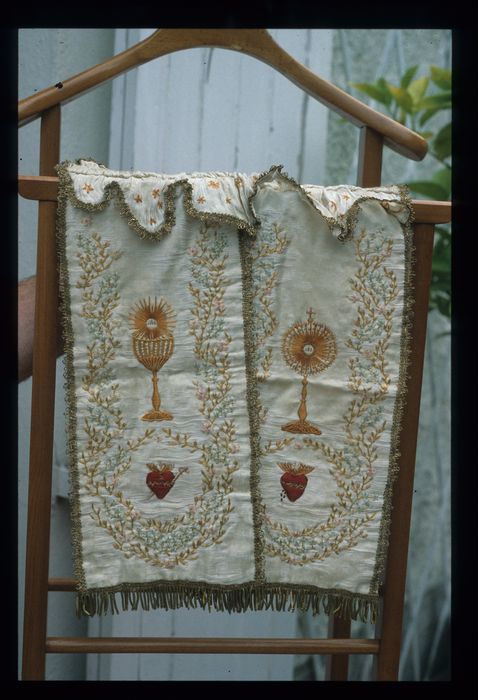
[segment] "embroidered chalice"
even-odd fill
[[[315,321],[314,317],[315,313],[310,307],[307,312],[307,321],[299,322],[290,327],[284,336],[282,346],[283,356],[288,365],[295,371],[302,375],[302,388],[300,402],[298,410],[298,419],[287,423],[280,428],[284,431],[295,433],[320,435],[321,431],[318,427],[307,420],[307,396],[308,376],[322,372],[330,366],[336,358],[337,352],[334,334],[328,327]]]
[[[147,369],[152,372],[153,393],[152,398],[152,409],[142,416],[142,420],[149,421],[171,420],[173,416],[170,412],[162,410],[157,375],[159,371],[172,355],[174,350],[174,338],[172,333],[175,323],[174,312],[170,305],[163,299],[157,301],[155,296],[154,302],[149,299],[140,301],[133,310],[131,317],[133,326],[132,341],[133,351],[138,361]]]

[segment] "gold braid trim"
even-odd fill
[[[216,585],[201,581],[159,581],[145,584],[133,583],[126,583],[113,587],[77,592],[76,607],[78,617],[120,612],[117,597],[120,597],[122,610],[157,609],[199,608],[224,612],[240,612],[272,609],[276,611],[306,611],[310,609],[315,616],[323,611],[327,615],[333,614],[348,619],[376,622],[378,612],[378,599],[362,594],[354,594],[338,589],[327,589],[299,584],[280,584],[247,582],[235,585]]]

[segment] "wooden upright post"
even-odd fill
[[[383,142],[383,136],[368,127],[362,127],[360,134],[357,181],[357,185],[361,187],[372,187],[381,185],[381,177]],[[326,680],[343,681],[348,679],[348,655],[339,656],[328,656],[326,662]],[[345,639],[351,637],[351,620],[340,618],[329,615],[328,637],[336,639]]]
[[[54,417],[56,362],[58,291],[55,236],[56,216],[56,202],[40,201],[38,220],[37,265],[33,360],[31,425],[25,589],[23,659],[22,680],[44,680],[47,626],[48,581]],[[60,160],[60,106],[55,106],[42,114],[40,146],[40,175],[55,175],[54,167]]]
[[[414,277],[414,312],[411,333],[412,341],[406,407],[403,418],[400,446],[399,474],[394,485],[392,506],[393,512],[390,535],[389,550],[394,555],[388,557],[385,579],[382,612],[376,631],[380,639],[380,649],[376,661],[376,680],[390,681],[398,679],[400,653],[410,525],[413,487],[425,345],[432,260],[434,228],[433,224],[414,224],[414,239],[415,251],[413,267]]]

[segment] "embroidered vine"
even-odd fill
[[[148,428],[137,438],[124,439],[128,427],[117,404],[120,399],[119,388],[112,363],[119,347],[117,308],[119,304],[118,274],[110,269],[123,253],[96,234],[78,236],[78,260],[82,271],[76,284],[82,291],[82,309],[80,314],[85,320],[92,342],[87,344],[88,364],[82,379],[82,389],[88,393],[87,415],[82,422],[86,439],[78,459],[86,491],[95,498],[90,514],[94,521],[112,537],[114,547],[127,558],[136,557],[163,568],[172,568],[195,557],[198,549],[219,542],[232,508],[228,495],[232,489],[232,475],[237,468],[237,461],[229,457],[237,451],[234,422],[226,417],[232,405],[230,397],[230,366],[227,350],[231,339],[224,330],[224,288],[225,238],[216,233],[210,237],[207,226],[203,226],[197,245],[201,254],[194,264],[193,276],[199,279],[203,288],[190,287],[194,298],[199,334],[195,339],[195,353],[206,384],[197,388],[198,396],[204,392],[200,410],[209,421],[208,444],[200,445],[186,436],[173,435],[171,429],[164,430],[169,442],[202,453],[203,489],[182,515],[165,520],[144,517],[132,501],[124,495],[120,487],[121,478],[131,466],[133,453],[153,438],[156,429]]]
[[[385,238],[380,231],[370,232],[362,231],[354,241],[358,269],[350,284],[351,292],[347,298],[356,306],[357,315],[354,327],[345,344],[356,353],[349,360],[349,387],[355,394],[343,417],[345,439],[341,448],[310,437],[303,438],[302,445],[319,453],[329,463],[329,472],[337,487],[336,500],[331,506],[327,519],[310,527],[295,530],[265,514],[265,548],[268,554],[294,565],[300,565],[321,560],[354,547],[367,536],[367,524],[375,518],[379,511],[371,502],[369,491],[373,481],[377,456],[376,444],[386,428],[382,402],[387,395],[391,379],[387,367],[386,354],[390,344],[393,317],[398,288],[395,274],[384,265],[391,254],[393,241]]]
[[[245,284],[251,287],[253,322],[249,323],[251,341],[250,345],[251,361],[258,382],[263,383],[270,375],[270,370],[272,363],[272,348],[266,344],[273,335],[278,326],[278,321],[273,308],[272,293],[277,283],[278,277],[277,268],[282,254],[286,251],[290,241],[285,234],[285,229],[276,222],[269,225],[264,221],[255,239],[244,239],[244,255],[247,259],[246,266],[249,271]],[[280,451],[294,440],[291,436],[267,441],[258,445],[258,457],[263,457]],[[260,396],[258,392],[255,399],[258,421],[258,427],[265,424],[269,409],[260,402]]]
[[[214,493],[225,517],[233,509],[227,496],[232,490],[232,475],[239,468],[238,461],[233,455],[239,452],[239,444],[235,441],[236,435],[235,421],[230,417],[234,408],[234,399],[231,394],[231,364],[229,353],[232,338],[226,329],[224,296],[227,282],[225,268],[228,257],[226,236],[221,231],[211,228],[208,222],[203,222],[197,241],[188,250],[191,261],[191,273],[193,281],[189,283],[189,291],[193,299],[192,318],[189,323],[189,331],[194,340],[195,368],[200,379],[193,382],[201,416],[203,417],[202,428],[206,440],[200,445],[187,434],[176,433],[170,428],[162,429],[172,444],[202,453],[199,459],[202,469],[203,494],[211,498]],[[221,526],[219,536],[223,534]]]
[[[266,345],[267,341],[272,337],[278,325],[278,321],[273,309],[273,291],[277,283],[279,256],[286,251],[290,241],[286,236],[283,228],[277,222],[268,227],[264,221],[261,232],[252,242],[250,246],[251,263],[254,267],[254,274],[252,282],[253,290],[253,302],[255,321],[252,335],[256,348],[256,362],[257,370],[256,375],[259,382],[265,381],[270,375],[270,370],[272,362],[272,348]]]

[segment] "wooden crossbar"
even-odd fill
[[[26,199],[32,200],[57,202],[58,186],[58,178],[49,176],[19,176],[18,181],[18,190],[20,195]],[[435,224],[446,223],[450,221],[451,213],[451,203],[447,201],[412,200],[412,204],[415,212],[415,221],[418,223],[431,223]]]
[[[373,639],[341,639],[235,638],[204,638],[182,637],[163,638],[133,637],[49,637],[46,641],[46,653],[139,653],[236,654],[331,654],[335,655],[362,654],[379,654],[380,641]]]

